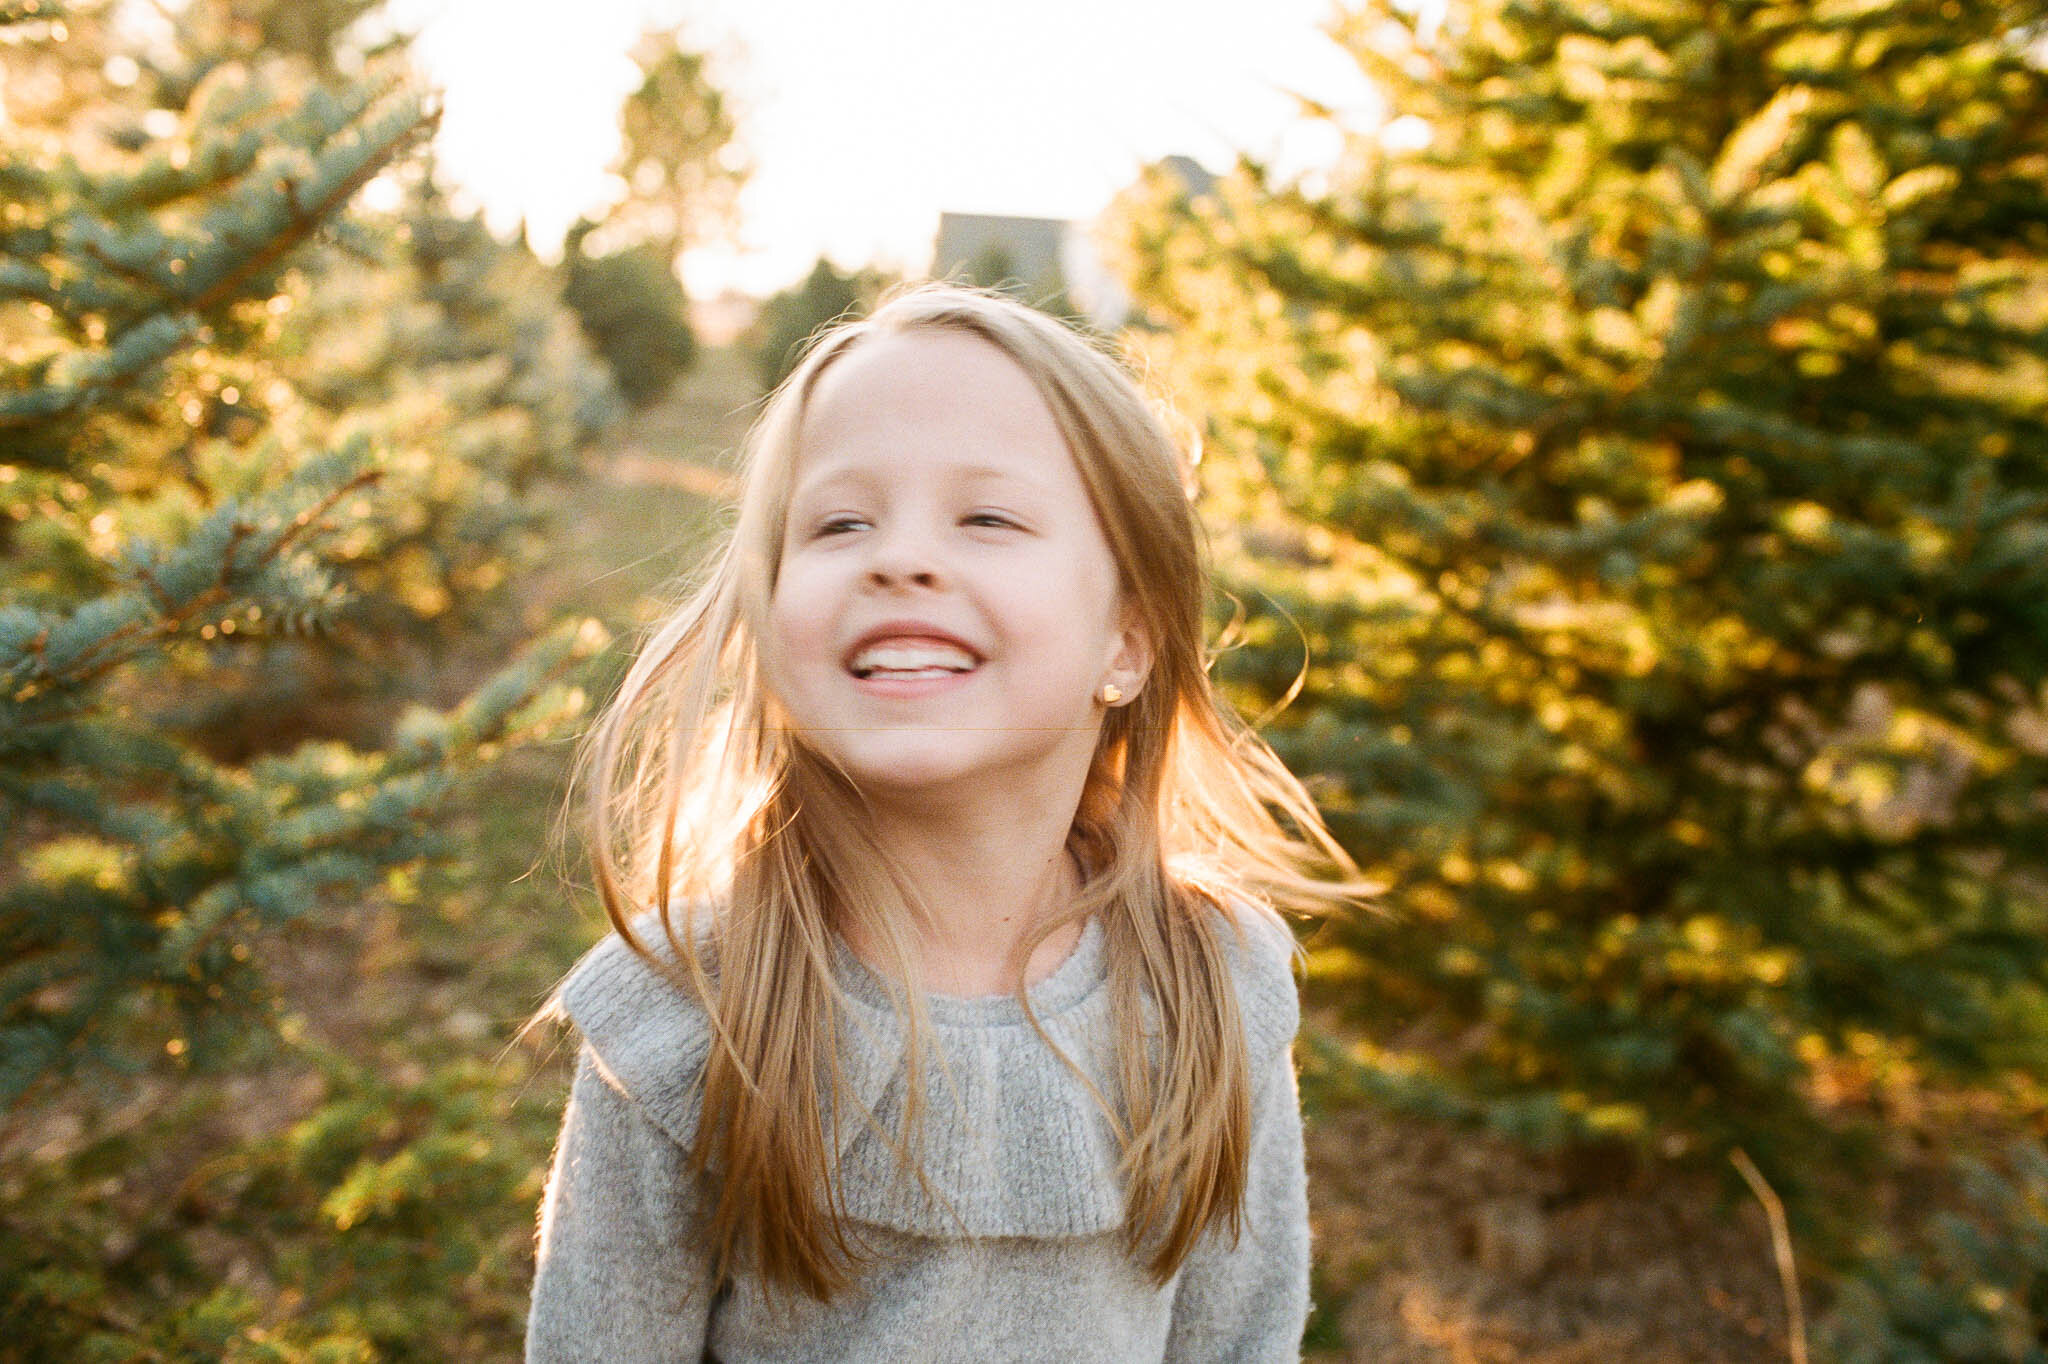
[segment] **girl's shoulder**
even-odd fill
[[[1285,1051],[1291,1044],[1301,1019],[1295,967],[1304,954],[1287,923],[1272,909],[1241,899],[1233,899],[1227,906],[1216,907],[1217,934],[1232,976],[1249,1055],[1257,1061]]]
[[[696,1127],[698,1084],[711,1043],[711,1024],[702,1004],[681,984],[678,961],[656,914],[649,912],[633,921],[634,936],[657,960],[651,962],[616,932],[607,935],[576,964],[555,991],[554,1011],[574,1024],[607,1081],[643,1109],[678,1145],[691,1145]]]
[[[681,1146],[694,1143],[702,1072],[712,1044],[712,1025],[704,1007],[682,982],[679,965],[657,916],[650,912],[633,921],[634,935],[655,960],[639,953],[617,932],[607,935],[576,964],[555,992],[554,1010],[576,1026],[605,1079]],[[1249,1056],[1256,1065],[1284,1056],[1295,1036],[1301,1016],[1294,967],[1302,952],[1286,922],[1265,906],[1237,899],[1213,909],[1215,934],[1232,981]],[[1106,1020],[1107,1001],[1088,988],[1077,1006],[1054,1027],[1064,1043],[1087,1046],[1081,1030]],[[875,1057],[854,1056],[856,1072],[887,1072],[896,1032],[885,1024],[872,1041]],[[976,1045],[987,1046],[992,1030],[974,1028]],[[988,1002],[991,1010],[1006,1010],[1008,1000]],[[1034,1002],[1042,1007],[1056,1002],[1034,993]],[[1012,1031],[1021,1038],[1028,1028],[1020,1022]],[[943,1034],[948,1031],[942,1018],[933,1020]]]

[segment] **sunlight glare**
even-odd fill
[[[536,249],[549,256],[578,214],[601,214],[621,190],[607,168],[617,151],[616,109],[636,78],[626,54],[644,27],[682,21],[684,43],[711,53],[713,76],[733,97],[743,152],[757,170],[740,195],[738,231],[685,252],[684,271],[693,294],[734,286],[759,294],[794,281],[823,253],[845,268],[872,262],[921,273],[943,210],[1090,219],[1150,161],[1178,152],[1221,170],[1242,150],[1295,175],[1329,168],[1340,141],[1335,130],[1303,123],[1298,94],[1334,111],[1346,126],[1375,127],[1383,116],[1375,91],[1318,27],[1329,0],[1272,0],[1252,14],[1236,0],[1063,0],[962,6],[937,0],[877,0],[860,6],[804,0],[593,0],[568,24],[537,0],[396,0],[394,17],[421,30],[415,52],[448,93],[439,146],[446,171],[503,231],[523,221]]]

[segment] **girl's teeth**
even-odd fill
[[[892,676],[928,676],[970,671],[976,666],[974,658],[963,649],[936,643],[919,642],[874,645],[862,650],[850,662],[851,669],[858,677],[886,673]]]

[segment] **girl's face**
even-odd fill
[[[1108,681],[1134,696],[1149,658],[1140,633],[1123,620],[1114,561],[1063,435],[1027,374],[994,345],[965,333],[933,329],[866,339],[827,369],[813,390],[798,437],[792,492],[763,653],[768,682],[798,730],[872,794],[928,800],[954,791],[1078,798],[1102,724],[1096,693]]]

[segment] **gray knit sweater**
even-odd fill
[[[927,1065],[924,1169],[939,1199],[896,1175],[895,1151],[864,1122],[850,1123],[839,1144],[841,1185],[858,1234],[886,1256],[855,1289],[824,1305],[796,1292],[770,1298],[746,1279],[716,1290],[696,1230],[706,1191],[686,1162],[709,1035],[701,1010],[613,936],[596,946],[564,983],[560,1000],[585,1039],[544,1202],[525,1358],[535,1361],[878,1361],[1113,1361],[1296,1361],[1308,1305],[1309,1245],[1302,1138],[1290,1048],[1299,1013],[1284,929],[1252,920],[1242,940],[1225,929],[1254,1075],[1253,1131],[1243,1231],[1235,1246],[1212,1226],[1166,1286],[1154,1287],[1122,1249],[1123,1200],[1113,1131],[1087,1091],[1043,1044],[1012,997],[929,999],[930,1016],[952,1080]],[[903,1033],[881,982],[840,945],[837,962],[850,1013],[844,1068],[854,1096],[890,1135],[898,1130],[906,1076]],[[1069,959],[1029,992],[1043,1027],[1107,1093],[1114,1062],[1100,926],[1090,921]]]

